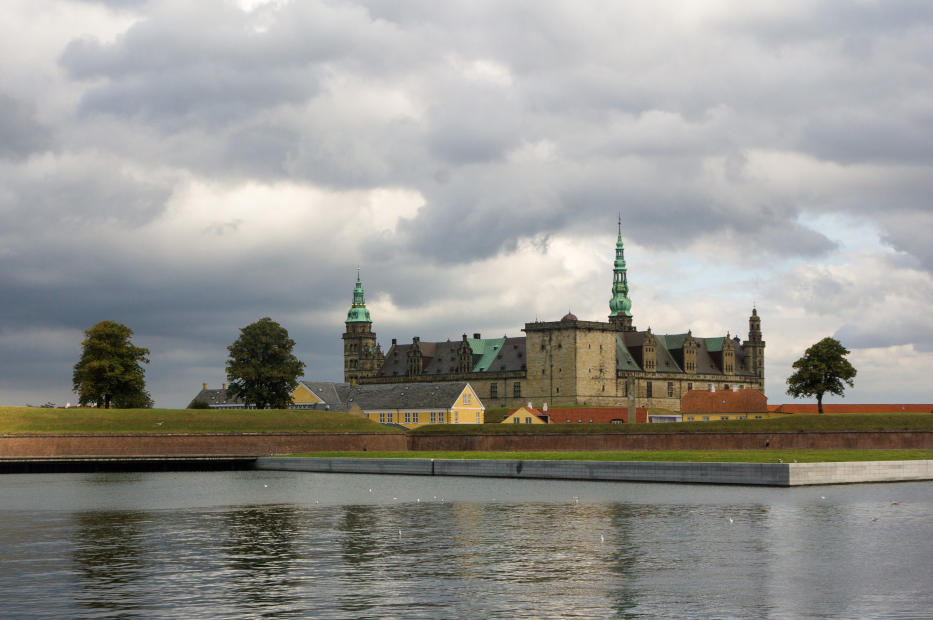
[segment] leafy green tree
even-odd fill
[[[298,380],[306,366],[292,354],[295,342],[289,338],[287,330],[268,317],[263,318],[241,329],[241,336],[227,349],[230,353],[226,366],[226,373],[229,384],[228,395],[239,398],[248,406],[259,408],[287,408],[292,401],[291,394],[298,385]]]
[[[823,414],[822,399],[825,392],[842,396],[846,385],[854,388],[854,381],[857,371],[845,357],[850,353],[840,342],[828,336],[807,349],[803,357],[794,362],[793,368],[797,370],[787,380],[788,394],[795,397],[816,396],[819,414]]]
[[[133,331],[124,325],[111,321],[102,321],[85,331],[81,357],[74,367],[73,376],[73,389],[78,395],[80,405],[95,404],[99,407],[109,408],[115,406],[130,408],[152,407],[152,400],[145,388],[144,368],[142,364],[148,364],[149,349],[134,346],[131,341]]]

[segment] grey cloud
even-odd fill
[[[916,351],[926,353],[933,352],[933,330],[928,321],[921,320],[899,322],[887,322],[883,325],[873,324],[845,324],[833,336],[849,349],[883,348],[895,346],[911,345]]]
[[[265,314],[283,320],[322,378],[340,378],[339,324],[312,326],[286,319],[348,305],[355,262],[362,262],[369,296],[385,292],[413,316],[434,299],[449,299],[461,293],[443,271],[512,250],[522,241],[612,231],[621,210],[626,239],[659,253],[697,248],[728,261],[752,254],[763,261],[818,257],[834,248],[832,241],[798,222],[801,212],[861,213],[882,229],[886,242],[933,273],[933,254],[929,249],[929,159],[930,10],[925,3],[870,4],[817,3],[789,9],[800,17],[739,15],[720,24],[692,21],[677,3],[651,5],[556,3],[271,3],[246,14],[233,2],[151,2],[120,4],[139,19],[123,33],[107,39],[76,38],[58,55],[60,74],[47,103],[0,97],[0,288],[18,304],[0,309],[0,324],[12,329],[46,326],[82,329],[105,317],[124,321],[160,348],[184,348],[195,362],[151,372],[161,391],[217,366],[237,328]],[[314,229],[300,245],[275,239],[219,259],[168,260],[163,254],[107,249],[113,239],[86,235],[99,226],[113,236],[157,220],[173,193],[190,179],[225,186],[286,181],[337,189],[392,187],[420,192],[427,204],[393,232],[358,239],[357,247],[330,247],[329,231]],[[530,317],[469,310],[462,316],[432,317],[430,325],[377,323],[381,337],[456,338],[462,330],[509,330]],[[858,170],[858,179],[821,183],[750,169],[751,152],[840,161],[843,174]],[[804,282],[785,282],[789,295],[810,313],[831,313],[834,305],[861,303],[846,284],[826,274]],[[221,207],[200,238],[207,248],[243,233]],[[502,75],[470,75],[476,61],[502,68]],[[347,226],[359,215],[348,207]],[[184,257],[191,248],[168,247]]]
[[[49,149],[53,143],[50,131],[36,120],[34,111],[31,106],[0,91],[0,159],[19,159]]]

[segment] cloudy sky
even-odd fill
[[[371,2],[226,0],[5,1],[0,26],[0,405],[73,401],[71,374],[85,329],[103,319],[119,321],[135,330],[134,343],[152,350],[147,382],[158,406],[185,406],[204,382],[220,386],[228,346],[246,324],[268,315],[288,328],[311,379],[342,380],[342,327],[359,264],[379,341],[458,338],[463,332],[515,336],[527,320],[558,320],[569,308],[583,320],[606,320],[617,218],[621,212],[636,326],[656,331],[745,336],[753,303],[763,317],[769,402],[785,402],[784,381],[803,349],[826,335],[841,339],[859,372],[848,402],[931,402],[933,249],[933,3],[920,1],[603,2]]]

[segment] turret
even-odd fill
[[[376,334],[372,332],[370,314],[365,304],[365,297],[363,287],[358,270],[357,278],[353,293],[353,299],[351,307],[348,311],[346,322],[346,330],[342,337],[344,341],[344,382],[352,384],[356,384],[360,378],[373,376],[377,374],[381,367],[384,357],[376,342]]]
[[[748,340],[743,343],[745,355],[745,369],[755,375],[759,379],[762,392],[764,389],[764,356],[765,342],[762,337],[760,319],[756,308],[753,308],[751,316],[749,318],[749,333]]]
[[[616,246],[616,257],[614,262],[612,292],[612,296],[609,303],[610,309],[609,321],[621,331],[634,331],[635,329],[632,323],[631,302],[628,295],[629,291],[627,280],[627,270],[621,233],[621,215],[618,224],[618,234]]]

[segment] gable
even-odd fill
[[[312,390],[302,383],[299,383],[298,387],[292,392],[292,400],[294,403],[307,404],[312,404],[325,402],[321,398],[316,395]]]

